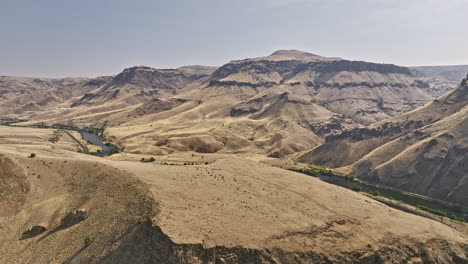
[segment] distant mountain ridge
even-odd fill
[[[423,77],[432,78],[430,77],[442,78],[448,81],[455,82],[459,82],[459,80],[463,78],[468,70],[468,65],[455,65],[451,66],[428,66],[410,67],[411,70],[415,77]]]
[[[423,81],[429,85],[428,90],[427,88],[428,93],[436,97],[438,97],[448,92],[454,88],[458,84],[459,80],[463,78],[468,70],[468,65],[458,65],[454,66],[432,66],[410,67],[410,69],[413,75],[420,80]]]

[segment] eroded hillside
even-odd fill
[[[385,120],[365,128],[347,131],[340,135],[329,137],[326,143],[301,157],[300,160],[317,164],[325,164],[332,167],[348,166],[358,176],[368,181],[422,194],[431,197],[451,202],[465,205],[468,201],[467,191],[468,159],[468,143],[467,139],[468,123],[468,89],[465,78],[458,88],[439,98],[430,104],[400,116]]]

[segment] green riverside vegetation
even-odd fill
[[[425,211],[435,215],[446,217],[457,221],[468,222],[468,208],[463,208],[462,206],[428,198],[417,194],[407,193],[392,188],[373,185],[365,183],[357,179],[352,175],[343,176],[335,173],[330,169],[323,166],[317,166],[312,165],[302,168],[289,168],[288,170],[319,178],[325,182],[340,186],[357,192],[363,192],[367,193],[371,196],[375,197],[379,196],[416,207],[417,209]]]

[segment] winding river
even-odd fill
[[[89,142],[94,145],[101,147],[102,147],[102,152],[96,155],[102,157],[109,155],[110,155],[115,147],[116,146],[114,146],[110,144],[104,144],[99,137],[99,136],[94,133],[90,132],[86,130],[79,130],[78,132],[81,134],[84,140]]]

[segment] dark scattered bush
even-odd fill
[[[356,192],[361,192],[362,190],[363,189],[359,186],[356,186],[351,189]]]
[[[154,157],[151,157],[147,159],[143,158],[139,161],[143,162],[152,162],[156,161]]]
[[[383,97],[379,97],[377,101],[378,101],[377,106],[379,109],[383,108],[384,104],[384,100]]]
[[[32,153],[27,157],[31,158],[35,158],[36,156],[36,154],[35,153]]]
[[[352,182],[356,181],[356,179],[354,175],[346,175],[345,178],[347,181],[352,181]]]
[[[369,193],[374,196],[379,196],[379,192],[377,191],[370,191]]]
[[[118,147],[114,145],[113,145],[114,147],[111,151],[109,155],[111,155],[116,154],[121,152],[121,149]],[[107,145],[111,145],[113,144],[109,144]]]
[[[86,236],[84,240],[84,245],[85,247],[89,247],[95,240],[94,236],[90,234]]]
[[[183,165],[200,165],[198,163],[192,162],[184,162]]]

